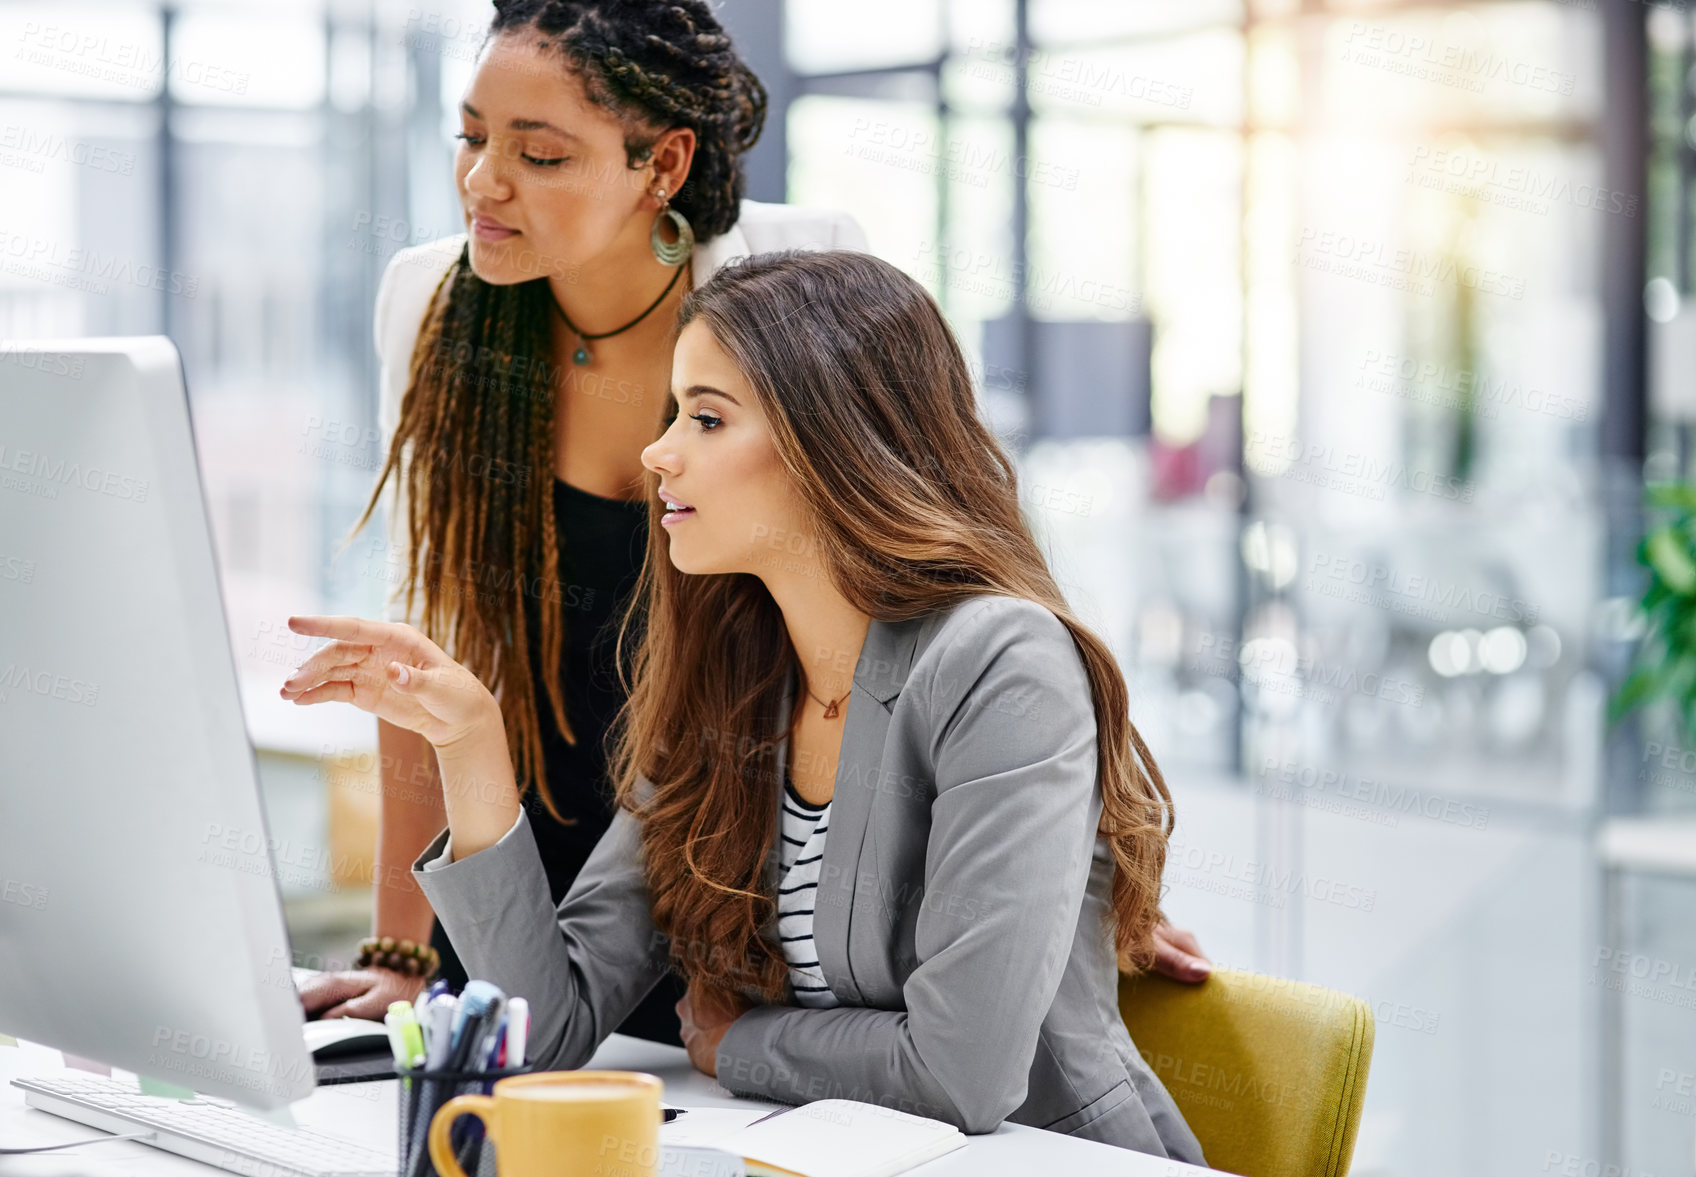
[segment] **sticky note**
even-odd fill
[[[140,1089],[143,1094],[176,1099],[194,1099],[196,1094],[191,1090],[144,1075],[138,1075]]]
[[[108,1065],[76,1056],[66,1052],[62,1052],[62,1057],[65,1065],[70,1068],[79,1069],[100,1075],[110,1077],[112,1069]]]
[[[19,1041],[13,1037],[0,1032],[0,1047],[16,1047]]]

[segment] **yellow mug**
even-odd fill
[[[499,1079],[489,1095],[460,1095],[449,1100],[434,1114],[428,1134],[428,1149],[436,1171],[444,1177],[466,1177],[453,1152],[449,1133],[457,1116],[471,1113],[483,1122],[487,1139],[495,1145],[498,1177],[653,1177],[658,1168],[661,1079],[646,1073],[618,1071],[564,1071],[526,1074]]]

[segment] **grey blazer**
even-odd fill
[[[893,1106],[980,1133],[1010,1121],[1200,1164],[1201,1149],[1167,1092],[1133,1045],[1116,1007],[1116,958],[1106,917],[1114,867],[1096,827],[1102,810],[1096,763],[1096,728],[1085,669],[1067,630],[1049,610],[1029,600],[985,595],[912,621],[871,622],[852,681],[814,918],[817,958],[840,1007],[764,1006],[743,1014],[724,1035],[717,1057],[717,1080],[732,1092],[790,1103],[843,1097]],[[444,863],[445,830],[412,867],[468,971],[532,1002],[531,1055],[545,1068],[578,1068],[666,972],[668,939],[651,925],[637,821],[621,810],[556,910],[524,813],[500,842],[466,859]],[[779,747],[771,803],[779,807],[786,741]],[[775,887],[776,851],[768,858],[768,884]]]

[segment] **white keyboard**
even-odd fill
[[[143,1143],[235,1173],[264,1177],[396,1177],[396,1157],[319,1133],[275,1125],[239,1110],[231,1102],[202,1096],[188,1101],[147,1095],[112,1079],[89,1075],[70,1078],[14,1078],[12,1084],[24,1090],[26,1105],[112,1133],[153,1132]]]

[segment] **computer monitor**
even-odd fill
[[[266,1108],[297,1100],[315,1087],[251,746],[247,737],[178,353],[169,338],[154,336],[0,343],[0,1031],[176,1085]]]

